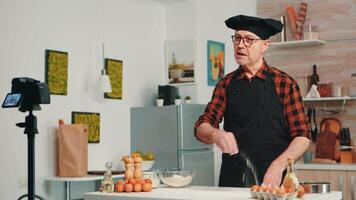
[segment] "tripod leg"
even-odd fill
[[[34,195],[36,199],[44,200],[46,199],[40,196],[35,194],[36,195]],[[25,194],[21,196],[16,200],[20,200],[26,197],[28,197],[28,194]]]

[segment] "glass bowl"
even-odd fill
[[[194,172],[189,170],[161,170],[163,171],[159,171],[159,176],[162,182],[166,185],[170,187],[184,187],[190,184],[194,176]]]

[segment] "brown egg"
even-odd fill
[[[258,185],[253,185],[250,190],[251,191],[252,191],[256,192],[259,187]]]
[[[286,193],[295,193],[295,189],[291,188],[286,188]]]
[[[257,192],[263,192],[265,187],[266,186],[259,186],[257,190]]]
[[[124,184],[122,183],[118,183],[116,186],[116,192],[123,192],[124,190]]]
[[[132,192],[133,190],[133,185],[129,183],[127,183],[126,185],[125,183],[124,190],[126,192]]]
[[[142,189],[142,184],[140,183],[136,183],[134,186],[133,190],[135,191],[133,192],[140,192]]]
[[[152,184],[150,183],[144,183],[142,187],[142,190],[145,192],[150,192],[152,189]]]
[[[272,187],[269,192],[275,194],[277,193],[278,187]]]
[[[299,188],[297,195],[297,197],[301,197],[305,195],[306,191],[305,193],[304,187],[300,185]]]
[[[282,195],[286,194],[286,192],[285,188],[281,187],[283,188],[279,188],[276,193],[278,195]]]
[[[263,190],[263,192],[268,193],[270,193],[268,192],[272,189],[268,186],[266,186]]]

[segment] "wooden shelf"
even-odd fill
[[[303,101],[308,102],[323,101],[344,101],[356,99],[356,97],[352,97],[346,96],[344,97],[328,97],[312,98],[303,98]]]
[[[322,45],[326,44],[326,42],[322,40],[293,40],[295,41],[278,42],[272,42],[269,47],[278,48],[294,47],[303,46],[311,46]]]

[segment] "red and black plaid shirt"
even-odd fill
[[[264,61],[263,67],[254,75],[257,77],[262,79],[266,78],[263,72],[268,70],[271,75],[274,82],[276,91],[280,99],[281,106],[289,129],[290,135],[293,138],[298,136],[302,136],[306,137],[310,139],[310,130],[307,118],[304,112],[304,107],[299,87],[298,88],[297,82],[284,72],[272,67],[269,67]],[[218,83],[213,91],[213,95],[211,100],[208,104],[204,112],[199,119],[195,124],[195,130],[201,123],[206,122],[212,125],[213,127],[218,128],[219,124],[222,120],[225,111],[226,105],[226,92],[229,84],[235,73],[240,73],[236,75],[238,81],[243,78],[248,78],[245,71],[240,67],[242,69],[238,69],[228,74],[222,79]]]

